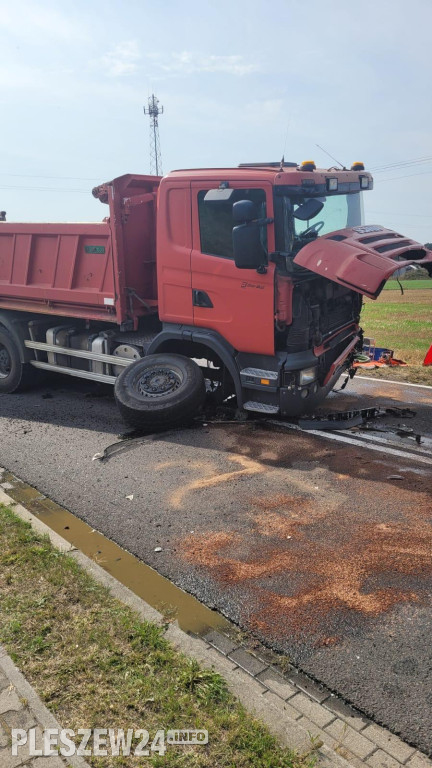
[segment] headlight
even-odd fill
[[[308,384],[312,382],[316,379],[317,373],[317,367],[312,367],[310,368],[304,369],[299,372],[299,382],[300,386]]]

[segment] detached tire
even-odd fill
[[[165,428],[176,427],[188,422],[200,411],[205,398],[205,382],[200,368],[189,358],[177,354],[160,353],[142,358],[127,366],[116,379],[114,391],[119,410],[126,423],[136,428]]]
[[[2,327],[0,330],[0,393],[11,393],[25,390],[29,388],[36,379],[36,370],[28,363],[22,364],[20,356],[20,351],[17,343],[9,332]]]

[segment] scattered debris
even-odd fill
[[[387,427],[369,422],[366,422],[358,428],[363,431],[370,431],[388,433],[394,434],[400,437],[412,438],[419,445],[421,445],[423,441],[423,437],[420,433],[415,433],[413,429],[404,425],[398,425],[396,428],[392,427]]]
[[[355,356],[354,367],[374,368],[384,366],[407,366],[407,363],[394,357],[394,350],[382,347],[377,347],[374,339],[365,338],[363,344],[362,353],[360,353]]]
[[[402,437],[415,435],[414,434],[414,430],[412,428],[402,424],[403,425],[398,425],[396,432],[397,435]]]
[[[169,430],[149,433],[141,432],[138,430],[134,430],[119,436],[120,440],[107,446],[102,452],[98,452],[93,456],[92,461],[98,460],[100,461],[104,461],[117,454],[122,453],[144,443],[159,439],[163,439],[169,435],[178,433],[180,429]]]
[[[407,407],[403,408],[392,406],[385,409],[386,414],[387,414],[403,418],[413,418],[416,416],[416,412],[411,409]]]
[[[422,436],[409,427],[402,423],[395,428],[382,426],[373,422],[377,419],[389,416],[398,417],[402,419],[410,419],[416,417],[416,412],[408,407],[389,406],[385,408],[373,406],[366,408],[335,412],[312,414],[305,418],[299,418],[296,422],[299,428],[306,431],[311,430],[337,430],[358,429],[370,431],[390,432],[399,436],[414,439],[419,445],[422,441]],[[119,440],[94,455],[92,460],[106,461],[113,456],[134,448],[147,442],[153,441],[177,434],[182,429],[202,428],[222,424],[240,424],[244,419],[238,419],[238,412],[233,413],[232,408],[228,413],[226,408],[224,412],[216,411],[210,417],[208,413],[181,428],[148,432],[137,430],[130,430],[118,436]],[[252,424],[264,423],[270,426],[274,424],[273,420],[247,414],[246,416]],[[289,427],[291,423],[287,422],[285,426]],[[347,380],[354,374],[350,374]]]
[[[307,418],[302,418],[298,420],[298,424],[301,429],[308,430],[332,430],[345,429],[363,424],[365,422],[377,417],[382,409],[374,407],[362,409],[345,411],[341,412],[327,413],[323,415],[312,415]]]

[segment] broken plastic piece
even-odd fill
[[[385,408],[385,414],[391,415],[403,418],[414,418],[417,412],[407,407],[405,408],[401,408],[396,406],[393,406]]]
[[[301,429],[308,430],[341,430],[361,425],[366,421],[375,418],[381,414],[379,408],[374,407],[363,409],[332,413],[328,413],[322,416],[311,416],[305,419],[299,419],[298,424]]]

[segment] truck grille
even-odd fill
[[[331,312],[321,315],[320,323],[321,333],[325,336],[343,326],[353,321],[353,308],[351,302],[350,302],[345,305],[335,307]]]

